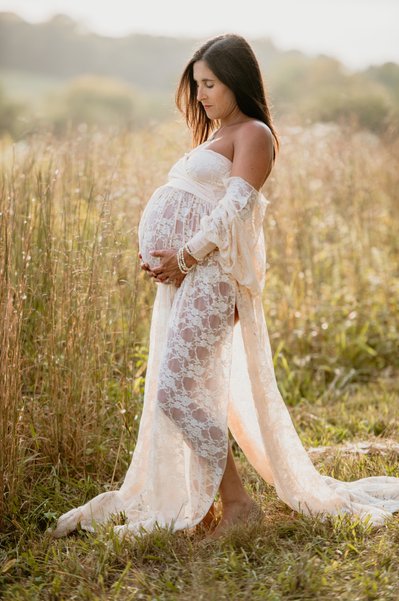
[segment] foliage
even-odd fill
[[[2,86],[0,86],[0,137],[6,133],[10,133],[12,135],[17,135],[20,129],[20,117],[23,110],[23,106],[7,97]]]
[[[34,25],[25,22],[16,15],[0,13],[0,37],[2,43],[0,80],[12,90],[11,101],[20,97],[31,107],[24,110],[24,117],[33,129],[39,123],[46,123],[64,132],[66,124],[83,123],[101,125],[121,126],[140,125],[152,119],[170,119],[174,109],[173,93],[183,68],[199,41],[187,38],[179,39],[141,35],[133,35],[115,39],[98,36],[85,30],[70,18],[59,15],[47,22]],[[306,124],[320,122],[355,123],[376,133],[389,132],[392,138],[399,134],[398,92],[399,65],[392,63],[371,67],[361,72],[349,72],[339,61],[327,56],[307,56],[297,51],[280,51],[267,39],[257,39],[252,42],[266,80],[277,121]],[[41,101],[37,100],[41,89]],[[64,88],[59,88],[63,80]]]
[[[94,125],[100,127],[106,125],[124,127],[130,127],[134,124],[136,105],[134,92],[127,85],[111,80],[90,76],[85,76],[71,82],[58,101],[54,96],[51,100],[50,120],[54,122],[57,130],[65,129],[67,125],[74,127],[83,123],[89,126]]]
[[[311,61],[299,55],[282,55],[270,68],[269,74],[270,88],[273,92],[272,97],[277,113],[298,123],[298,115],[304,123],[322,122],[355,123],[361,127],[380,133],[386,130],[393,122],[397,123],[396,101],[393,92],[396,78],[378,77],[379,71],[384,72],[385,65],[375,69],[372,76],[368,76],[368,71],[361,73],[348,73],[339,61],[323,56],[315,58]],[[399,76],[399,65],[393,65],[392,71]]]

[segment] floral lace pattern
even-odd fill
[[[231,331],[234,321],[235,291],[234,283],[222,272],[218,263],[214,259],[197,267],[185,281],[185,287],[177,292],[174,309],[171,314],[167,340],[167,349],[160,366],[158,389],[158,406],[169,418],[181,433],[186,444],[211,467],[211,472],[220,472],[224,468],[227,434],[226,408],[228,393],[225,388],[225,381],[229,379],[231,344]],[[208,274],[205,280],[200,273],[205,269]]]

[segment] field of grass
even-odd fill
[[[246,463],[239,449],[234,448],[246,486],[265,510],[265,522],[254,527],[237,527],[221,541],[203,545],[203,534],[160,530],[130,543],[117,540],[108,525],[95,535],[79,531],[66,539],[52,540],[45,532],[61,513],[103,491],[117,487],[125,474],[136,438],[142,403],[150,319],[155,287],[140,270],[137,255],[137,226],[142,208],[156,186],[164,182],[170,166],[189,145],[181,125],[171,124],[124,135],[81,130],[60,141],[44,133],[15,144],[1,142],[0,209],[0,511],[0,592],[5,600],[185,599],[228,600],[396,600],[398,596],[399,517],[375,532],[355,520],[332,519],[324,523],[292,513]],[[282,130],[282,152],[264,191],[271,202],[265,222],[268,266],[264,303],[279,385],[306,448],[329,446],[327,452],[310,451],[320,472],[347,480],[378,474],[399,476],[397,447],[388,443],[399,438],[398,384],[399,360],[399,250],[398,145],[361,132],[326,126]],[[365,454],[344,452],[343,444],[364,441],[388,442],[386,448]]]

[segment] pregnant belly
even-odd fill
[[[177,249],[190,239],[198,230],[202,216],[209,213],[212,209],[211,204],[188,192],[166,185],[156,190],[147,204],[141,218],[138,231],[139,247],[143,262],[148,263],[152,269],[160,264],[160,258],[150,256],[150,251],[171,248]]]

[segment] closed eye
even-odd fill
[[[209,80],[203,80],[203,82],[206,88],[210,89],[214,87],[214,83]],[[194,83],[197,88],[198,88],[199,83],[195,80],[194,79]]]

